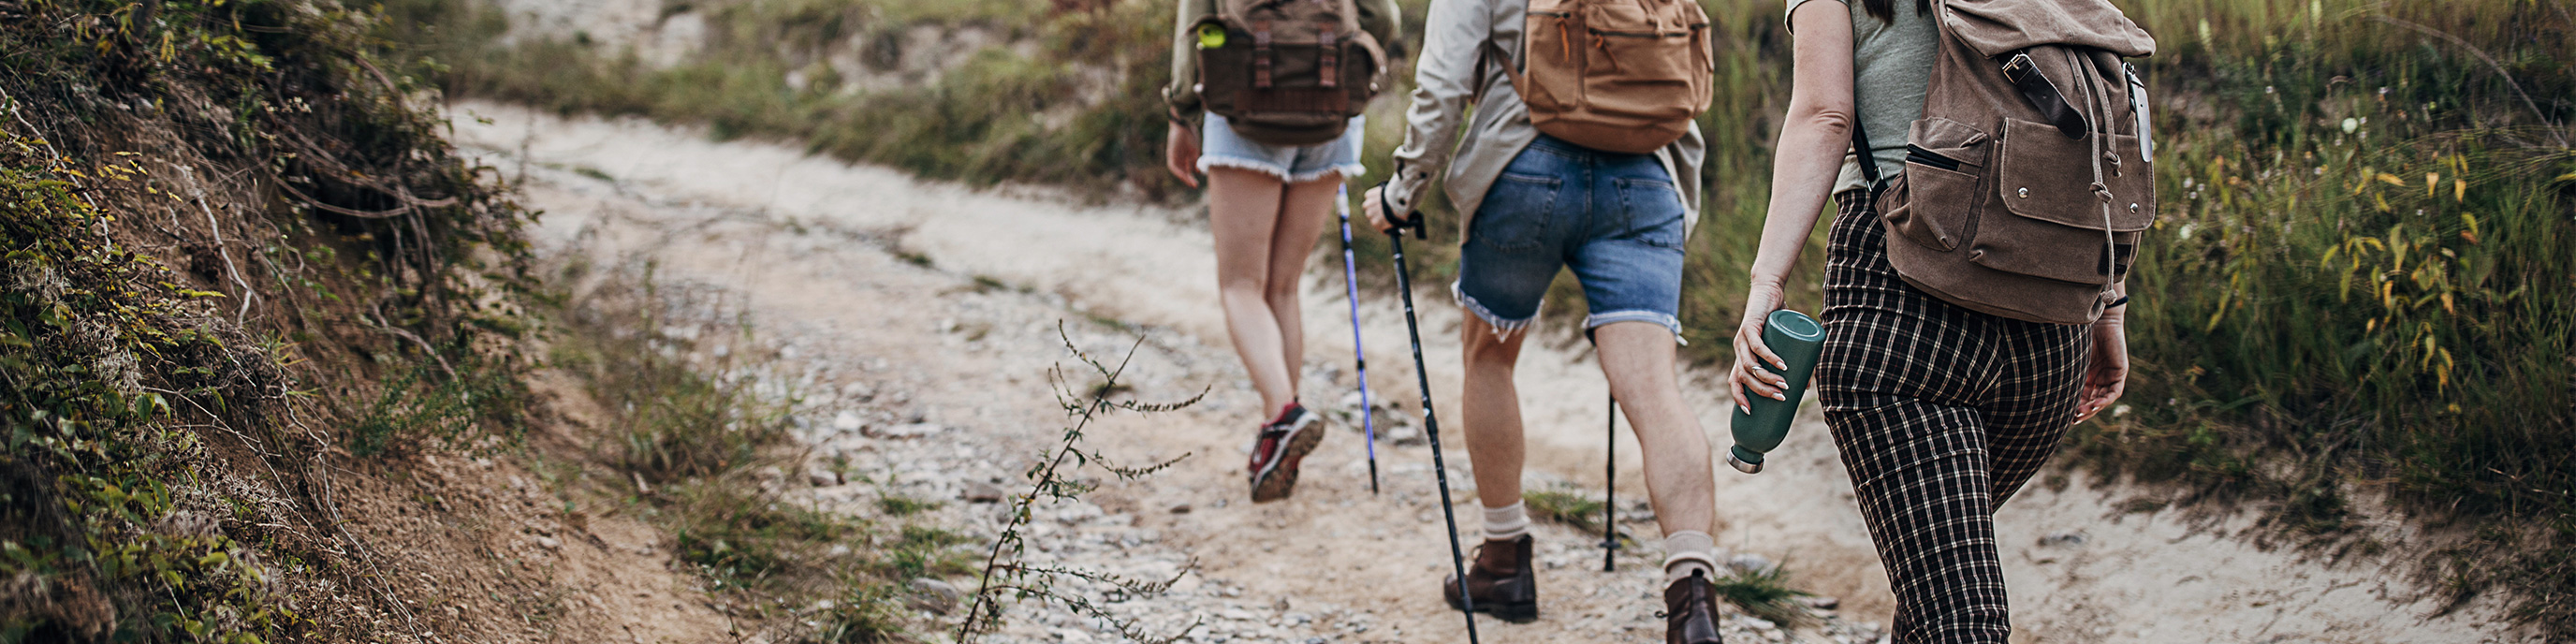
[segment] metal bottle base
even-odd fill
[[[1759,463],[1748,463],[1741,460],[1734,454],[1732,450],[1728,450],[1726,461],[1728,465],[1741,472],[1748,474],[1757,474],[1762,471],[1763,465]]]

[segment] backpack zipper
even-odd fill
[[[1954,172],[1959,171],[1961,162],[1917,145],[1909,144],[1906,150],[1906,161]]]

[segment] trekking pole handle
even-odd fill
[[[1386,231],[1390,236],[1400,236],[1405,229],[1413,229],[1416,239],[1427,239],[1427,227],[1419,210],[1411,211],[1405,216],[1395,215],[1396,210],[1387,201],[1385,194],[1386,184],[1381,183],[1376,191],[1378,211],[1383,212],[1390,223],[1394,223],[1395,227]]]

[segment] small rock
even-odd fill
[[[1169,512],[1173,514],[1190,514],[1193,510],[1192,505],[1187,503],[1181,503],[1170,507]]]
[[[1774,564],[1764,556],[1748,553],[1737,555],[1729,560],[1728,565],[1740,574],[1748,574],[1770,570]]]
[[[561,546],[560,540],[551,537],[539,535],[534,540],[541,546],[549,550],[558,550]]]
[[[1092,641],[1092,637],[1088,634],[1080,631],[1068,630],[1059,630],[1054,633],[1061,641],[1073,644],[1084,644]]]
[[[916,415],[917,421],[885,428],[877,431],[876,436],[887,438],[903,439],[923,437],[942,432],[945,428],[935,424],[919,422]]]
[[[807,469],[806,474],[809,484],[814,487],[828,487],[842,484],[843,480],[839,474],[819,466],[812,466]]]
[[[1827,596],[1807,596],[1798,600],[1808,607],[1821,610],[1833,610],[1838,608],[1839,604],[1838,598]]]
[[[1281,612],[1285,612],[1291,609],[1292,605],[1290,600],[1286,597],[1281,597],[1276,600],[1272,606],[1275,611]]]
[[[842,410],[835,415],[832,421],[832,426],[836,431],[849,432],[861,431],[866,423],[854,412],[849,410]]]
[[[981,481],[967,483],[963,495],[969,503],[998,503],[1007,498],[1008,493],[996,485]]]
[[[952,585],[940,580],[928,578],[915,578],[909,582],[913,595],[907,604],[914,608],[929,611],[935,614],[944,615],[953,610],[959,600],[961,592]]]
[[[2088,537],[2082,530],[2077,530],[2052,534],[2039,538],[2038,543],[2042,547],[2075,546],[2084,544]]]

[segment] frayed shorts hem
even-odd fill
[[[1662,325],[1671,332],[1677,344],[1688,346],[1687,340],[1682,337],[1682,327],[1675,316],[1652,310],[1624,310],[1594,313],[1586,318],[1583,327],[1587,333],[1604,325],[1621,322],[1648,322]]]
[[[1535,312],[1528,317],[1515,320],[1504,318],[1494,313],[1473,297],[1463,291],[1462,282],[1453,281],[1451,288],[1453,297],[1460,307],[1492,327],[1497,338],[1506,338],[1525,329],[1535,322],[1538,316]]]
[[[1361,162],[1338,165],[1319,170],[1297,173],[1292,173],[1276,164],[1265,161],[1203,154],[1197,164],[1197,169],[1204,174],[1216,168],[1228,168],[1260,173],[1276,177],[1287,183],[1306,183],[1337,174],[1346,179],[1364,174],[1367,170]]]

